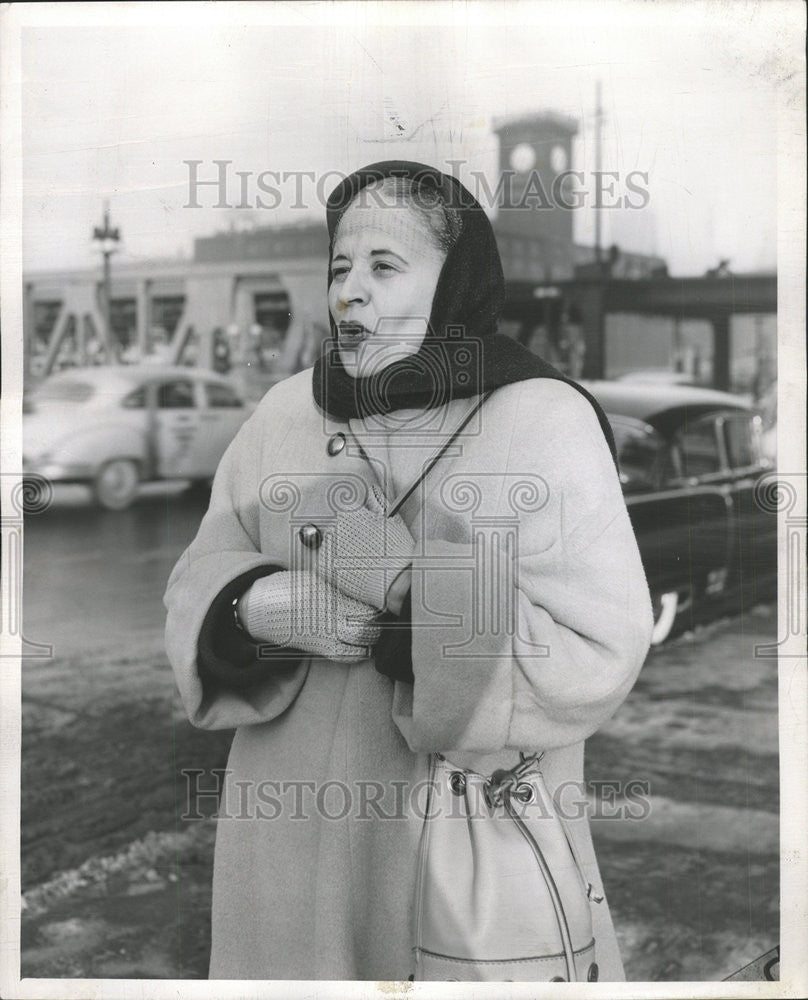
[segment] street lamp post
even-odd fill
[[[102,333],[107,363],[113,359],[112,345],[111,302],[111,269],[110,260],[112,255],[118,248],[120,241],[120,230],[110,226],[109,203],[106,199],[104,205],[103,226],[93,228],[93,240],[102,253],[103,263],[102,306],[102,318],[104,328]]]

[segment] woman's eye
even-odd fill
[[[378,261],[374,263],[374,270],[378,272],[387,273],[391,273],[397,271],[396,267],[388,262],[384,261]]]
[[[348,267],[343,265],[344,266],[336,266],[331,269],[332,281],[343,277],[348,273],[349,269]]]

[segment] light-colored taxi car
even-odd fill
[[[140,482],[174,479],[208,482],[212,477],[223,453],[252,408],[228,379],[208,370],[142,364],[129,366],[102,366],[67,370],[47,378],[25,399],[23,421],[23,477],[39,475],[54,483],[85,483],[91,487],[96,501],[106,509],[124,509],[135,499]]]

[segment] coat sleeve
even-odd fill
[[[412,750],[493,752],[504,749],[550,749],[582,741],[611,716],[630,690],[649,650],[652,618],[648,586],[612,458],[592,406],[573,387],[543,379],[539,390],[534,382],[523,382],[507,420],[492,421],[491,438],[503,444],[489,462],[505,461],[497,505],[471,524],[470,539],[426,538],[413,564],[412,611],[413,685],[396,684],[394,718]],[[540,489],[514,514],[514,492],[508,486],[522,479],[529,495],[538,482]],[[497,473],[482,471],[477,480]]]
[[[261,453],[261,416],[259,411],[241,429],[222,458],[214,480],[209,508],[195,538],[180,558],[169,577],[164,602],[167,609],[166,646],[186,712],[193,725],[213,730],[267,721],[281,714],[295,699],[305,680],[310,658],[299,651],[252,643],[246,635],[235,634],[231,606],[233,598],[239,596],[254,580],[282,568],[269,562],[260,551],[258,457]],[[242,497],[254,498],[245,504]]]

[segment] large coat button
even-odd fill
[[[344,434],[340,432],[336,432],[329,440],[327,444],[327,451],[329,456],[335,456],[342,452],[346,444],[346,438]]]
[[[320,547],[323,538],[321,530],[314,524],[310,523],[302,526],[299,530],[299,538],[303,545],[311,549],[316,549]]]

